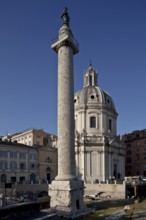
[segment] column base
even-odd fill
[[[71,217],[73,218],[84,214],[87,213],[87,209],[85,205],[83,200],[84,190],[84,182],[81,180],[60,181],[54,180],[49,186],[49,196],[51,197],[50,206],[58,215],[66,217]]]

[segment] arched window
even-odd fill
[[[109,130],[112,131],[112,121],[113,120],[109,119]]]
[[[92,84],[92,74],[91,76],[90,74],[89,79],[90,87]]]
[[[91,118],[90,116],[90,128],[96,128],[96,117],[92,116]]]
[[[52,163],[52,159],[49,157],[47,157],[45,161],[47,163]]]

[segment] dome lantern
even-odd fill
[[[92,64],[90,64],[87,71],[85,71],[84,76],[84,87],[89,86],[97,86],[97,83],[98,73],[93,69]]]

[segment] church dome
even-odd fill
[[[89,86],[85,87],[81,90],[75,93],[74,100],[75,104],[81,105],[94,104],[92,103],[97,104],[95,103],[99,104],[103,104],[106,105],[106,106],[111,108],[116,111],[114,102],[113,101],[113,100],[109,94],[101,89],[100,87],[96,86]]]
[[[84,74],[84,88],[75,93],[74,98],[74,100],[75,108],[80,106],[80,107],[97,105],[100,107],[104,107],[115,112],[116,112],[116,110],[115,105],[111,96],[106,92],[100,88],[97,84],[97,72],[95,72],[92,66],[91,64],[88,69]]]

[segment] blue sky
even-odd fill
[[[99,86],[106,91],[112,96],[119,114],[117,124],[118,134],[130,133],[134,130],[142,129],[146,128],[146,98],[145,100],[146,91],[146,0],[81,0],[77,1],[73,0],[0,0],[0,102],[0,135],[11,134],[30,128],[41,128],[50,133],[57,134],[57,54],[51,50],[51,42],[57,35],[62,22],[60,18],[61,13],[66,5],[69,12],[71,29],[80,46],[80,51],[74,58],[74,66],[75,92],[83,87],[83,73],[88,67],[90,59],[94,68],[98,70],[99,74]]]

